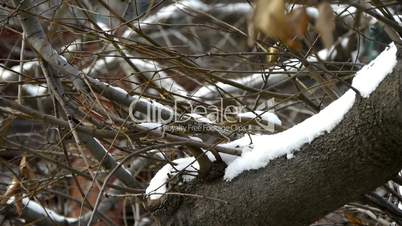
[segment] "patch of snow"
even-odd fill
[[[396,55],[397,49],[394,43],[393,43],[388,47],[375,59],[358,71],[352,82],[352,86],[357,89],[358,89],[360,93],[363,97],[368,98],[371,93],[377,88],[380,83],[386,76],[392,72],[397,62]]]
[[[356,8],[345,4],[331,4],[331,7],[335,13],[336,14],[339,16],[348,16],[352,15],[356,12]],[[306,5],[295,4],[297,5],[292,5],[290,6],[294,9],[305,7],[307,14],[309,16],[312,18],[317,19],[319,16],[319,10],[315,7],[306,7],[304,6]]]
[[[213,122],[209,119],[205,117],[195,113],[188,113],[190,114],[186,114],[191,117],[196,121],[198,122],[212,124]]]
[[[313,7],[307,7],[306,9],[307,15],[313,18],[317,19],[319,16],[319,12],[317,8]],[[301,7],[303,7],[302,5]]]
[[[43,86],[40,85],[35,85],[27,84],[22,86],[25,91],[31,96],[35,96],[44,95],[46,93],[47,89],[44,84]]]
[[[17,66],[14,66],[9,69],[1,67],[0,68],[0,81],[18,81],[18,74],[14,72],[20,72],[20,65],[15,65]],[[45,94],[47,90],[46,85],[46,84],[35,85],[31,84],[26,84],[22,85],[22,87],[30,96],[34,96],[41,95]],[[31,61],[23,64],[23,74],[33,70],[39,65],[37,61]]]
[[[167,183],[171,177],[175,176],[178,173],[183,170],[187,171],[185,175],[183,175],[183,181],[189,181],[194,179],[196,174],[199,169],[199,165],[197,161],[196,161],[194,157],[185,157],[187,158],[182,158],[171,161],[176,165],[167,164],[159,170],[151,180],[149,185],[146,189],[145,193],[148,198],[152,200],[159,199],[162,195],[166,193],[167,189]],[[188,175],[192,173],[194,175]]]
[[[151,180],[145,192],[146,196],[152,200],[158,199],[164,195],[167,191],[167,184],[170,178],[178,173],[183,170],[186,170],[188,174],[182,176],[185,182],[190,181],[195,178],[198,174],[199,166],[198,162],[196,161],[194,157],[186,157],[178,159],[172,161],[175,165],[173,166],[169,163],[163,166],[154,176]],[[235,160],[238,157],[230,154],[220,153],[222,160],[227,164],[229,164]],[[216,161],[215,157],[209,150],[202,149],[209,159],[211,161]],[[202,142],[202,139],[198,137],[189,136],[190,139],[197,141]],[[154,152],[161,155],[161,160],[166,158],[159,152]]]
[[[334,60],[332,59],[336,56],[337,52],[337,49],[336,51],[335,46],[331,46],[330,48],[323,49],[318,52],[317,54],[320,59],[325,60]],[[314,61],[310,59],[310,60],[307,61]]]
[[[265,121],[276,125],[282,125],[282,121],[279,118],[275,113],[270,112],[258,111],[259,110],[252,112],[247,112],[238,114],[237,116],[242,119],[251,119],[260,118]]]
[[[334,12],[339,16],[346,14],[346,15],[355,14],[357,10],[356,9],[355,7],[345,4],[331,4],[331,6]]]
[[[341,45],[343,48],[347,48],[348,44],[349,44],[350,38],[346,37],[341,40]]]
[[[400,25],[402,25],[401,15],[394,15],[393,17],[396,22]]]
[[[355,63],[360,63],[358,56],[359,51],[357,50],[353,51],[351,53],[351,58],[354,62],[355,60]]]
[[[247,13],[251,11],[252,9],[251,5],[248,3],[233,3],[231,4],[218,4],[218,5],[213,7],[213,8],[217,8],[223,12],[226,13]]]
[[[234,161],[234,160],[239,157],[234,155],[223,153],[219,153],[219,154],[222,159],[227,165]]]
[[[375,189],[374,193],[382,197],[383,197],[388,193],[386,189],[385,191],[385,188],[381,187],[379,187]]]
[[[206,11],[210,9],[210,6],[209,6],[201,1],[199,0],[184,0],[186,1],[181,1],[176,3],[178,8],[181,9],[189,8],[196,9],[204,11]]]
[[[204,141],[201,139],[202,138],[191,136],[189,136],[189,138],[195,141],[202,142]]]
[[[402,196],[402,186],[398,185],[397,187],[398,187],[399,194],[401,194]],[[402,202],[399,202],[398,204],[398,208],[401,209],[402,209]]]
[[[102,22],[97,22],[98,27],[103,31],[108,34],[111,35],[112,33],[113,32],[109,29],[111,28],[104,23]]]
[[[290,159],[294,158],[294,154],[292,153],[288,153],[286,156],[287,159]]]
[[[194,97],[201,98],[206,98],[204,99],[212,98],[216,95],[222,92],[223,93],[225,92],[230,93],[235,92],[240,89],[236,87],[229,84],[226,84],[222,82],[217,82],[216,84],[204,86],[202,87],[193,94]],[[257,73],[241,78],[231,80],[237,83],[253,87],[255,85],[263,82],[263,76],[261,73]],[[274,77],[279,77],[278,74],[275,74],[271,75],[269,80],[271,80],[271,76]]]
[[[163,124],[159,123],[148,122],[144,123],[141,123],[137,125],[140,126],[150,130],[161,130],[161,129],[163,126]]]

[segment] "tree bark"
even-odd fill
[[[258,170],[245,172],[231,182],[225,182],[221,179],[208,183],[194,182],[190,192],[194,194],[221,199],[227,201],[226,203],[204,198],[197,198],[186,196],[181,196],[180,204],[175,208],[165,207],[156,212],[164,224],[173,217],[182,219],[185,225],[270,225],[278,226],[287,225],[309,225],[319,218],[349,202],[359,200],[362,195],[371,191],[396,175],[402,167],[402,140],[401,85],[402,68],[399,48],[398,53],[398,63],[393,71],[367,99],[357,97],[354,105],[339,125],[331,132],[316,139],[310,144],[303,146],[293,159],[279,158],[274,160],[265,168]],[[174,197],[169,195],[168,202]]]

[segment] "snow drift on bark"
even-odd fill
[[[227,166],[225,173],[224,179],[230,181],[241,173],[247,170],[258,169],[266,166],[271,160],[284,155],[290,155],[297,151],[305,144],[311,143],[314,139],[326,132],[330,132],[343,118],[353,105],[355,100],[355,91],[349,89],[345,94],[317,114],[313,116],[285,131],[271,135],[255,135],[249,136],[247,135],[242,138],[226,144],[221,145],[227,147],[237,147],[243,150],[241,157],[237,158]],[[397,49],[393,43],[374,60],[357,72],[355,77],[351,85],[358,90],[363,97],[367,98],[377,87],[384,78],[393,71],[393,69],[397,62],[396,54]],[[247,151],[251,145],[252,149]]]
[[[243,138],[218,146],[239,149],[243,152],[240,157],[222,158],[228,165],[225,171],[224,179],[228,182],[243,172],[249,170],[255,170],[266,166],[272,160],[281,156],[285,156],[289,159],[293,158],[295,152],[299,150],[304,145],[310,143],[316,138],[325,133],[333,130],[340,122],[346,113],[350,110],[354,103],[356,94],[351,88],[346,93],[317,114],[285,131],[270,135],[245,135]],[[397,49],[393,43],[374,60],[357,72],[352,82],[352,86],[359,91],[362,97],[367,98],[377,87],[386,76],[392,72],[397,62],[396,53]],[[177,174],[177,170],[188,168],[195,174],[194,170],[200,167],[193,157],[173,160],[176,166],[166,165],[154,176],[146,190],[146,194],[152,199],[160,198],[167,191],[166,184],[170,176]],[[186,181],[195,177],[191,176],[185,178]],[[214,158],[207,156],[214,162]]]

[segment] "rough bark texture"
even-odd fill
[[[213,200],[188,197],[184,198],[178,208],[167,209],[160,221],[164,222],[171,217],[173,211],[175,216],[185,220],[185,225],[296,225],[308,225],[326,214],[349,202],[360,199],[363,194],[371,191],[396,175],[402,167],[402,148],[401,81],[402,68],[400,57],[393,73],[388,76],[368,99],[357,97],[354,106],[347,114],[344,119],[331,133],[323,135],[304,147],[290,160],[279,158],[273,161],[265,168],[244,173],[229,183],[220,179],[208,184],[199,183],[195,185],[191,193],[227,200],[227,204]]]

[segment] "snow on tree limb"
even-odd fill
[[[239,147],[243,149],[247,147],[247,151],[243,151],[242,156],[238,158],[228,165],[225,172],[225,180],[230,181],[241,173],[247,170],[258,169],[266,166],[271,160],[284,155],[292,154],[297,151],[305,144],[311,143],[314,139],[323,134],[328,133],[340,122],[353,105],[355,100],[355,91],[349,89],[345,94],[317,114],[287,130],[273,135],[257,135],[245,136],[241,139],[222,145],[226,147]],[[363,97],[367,98],[387,75],[391,73],[397,62],[396,54],[397,48],[393,43],[374,60],[357,72],[355,77],[351,85],[360,92]],[[248,150],[251,144],[253,150]]]
[[[224,180],[230,181],[243,172],[249,170],[255,170],[266,166],[271,160],[285,155],[289,158],[293,158],[293,153],[299,150],[303,145],[311,143],[315,139],[323,134],[328,133],[340,123],[345,115],[353,105],[355,101],[356,92],[350,88],[344,95],[317,114],[307,119],[301,123],[285,131],[271,135],[246,135],[242,138],[229,143],[218,145],[221,147],[233,148],[242,150],[242,155],[239,157],[227,162],[228,166],[225,171]],[[397,62],[397,55],[396,57],[397,47],[393,42],[389,47],[380,54],[377,58],[357,72],[351,85],[360,92],[363,97],[367,98],[376,88],[385,77],[392,72]],[[152,199],[160,198],[164,192],[166,192],[165,184],[168,178],[167,174],[171,173],[169,163],[157,173],[155,178],[151,181],[150,186],[146,189],[148,194],[155,190],[159,192]]]

